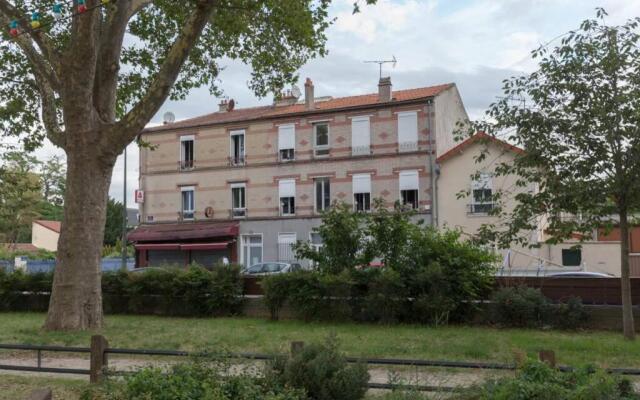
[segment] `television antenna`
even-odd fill
[[[364,63],[374,63],[379,65],[379,77],[382,78],[382,68],[383,64],[390,63],[392,64],[392,68],[396,68],[397,60],[395,56],[394,57],[393,55],[391,60],[376,60],[364,61]]]

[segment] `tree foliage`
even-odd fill
[[[473,125],[472,132],[480,130],[501,137],[525,150],[511,162],[498,163],[495,167],[495,176],[517,176],[514,209],[504,207],[504,195],[494,211],[501,222],[482,226],[481,237],[507,247],[514,242],[532,245],[530,237],[521,234],[538,228],[540,218],[544,218],[544,231],[547,243],[557,243],[579,235],[584,240],[592,239],[595,229],[619,225],[622,232],[621,250],[623,297],[626,337],[633,337],[633,321],[630,309],[628,215],[640,207],[640,37],[638,30],[640,19],[635,18],[620,26],[608,26],[605,21],[606,12],[599,8],[596,19],[585,20],[578,29],[565,35],[558,46],[551,49],[544,45],[531,53],[539,68],[529,75],[514,77],[504,81],[504,97],[489,107],[486,120]],[[486,160],[487,152],[483,150],[477,161]],[[536,191],[520,190],[534,183]]]
[[[124,222],[125,208],[122,203],[110,198],[109,199],[107,205],[107,217],[105,227],[104,244],[110,246],[114,246],[122,239],[122,227]]]

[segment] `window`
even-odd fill
[[[232,200],[232,208],[231,213],[233,218],[240,218],[246,216],[246,202],[245,197],[246,187],[244,183],[237,184],[231,184]]]
[[[491,175],[487,173],[480,173],[477,179],[472,182],[472,203],[470,207],[470,211],[472,214],[487,213],[493,209],[493,203],[492,188]]]
[[[295,159],[295,126],[292,124],[286,125],[279,126],[278,137],[279,161],[290,161]]]
[[[245,133],[243,129],[239,131],[230,131],[230,163],[232,166],[245,165]]]
[[[418,171],[414,170],[415,171],[401,171],[399,175],[399,185],[402,205],[409,207],[412,209],[418,209],[419,176]]]
[[[278,233],[278,261],[291,261],[295,260],[295,255],[292,246],[296,243],[297,239],[296,233]]]
[[[315,232],[310,232],[310,244],[313,249],[317,252],[321,251],[320,250],[323,246],[323,242],[322,238],[319,233]],[[317,263],[313,261],[310,260],[310,265],[313,267],[317,267]]]
[[[562,249],[562,266],[580,266],[582,262],[581,257],[581,249]]]
[[[283,216],[288,216],[295,215],[295,179],[284,179],[279,181],[279,188],[280,210],[280,214]]]
[[[371,174],[354,174],[352,178],[352,182],[354,198],[354,210],[359,211],[370,211],[371,195]]]
[[[254,265],[258,264],[262,262],[263,247],[262,242],[262,235],[242,235],[241,238],[242,245],[241,260],[242,264],[247,268]]]
[[[323,211],[329,208],[331,200],[330,195],[330,178],[326,177],[314,179],[315,201],[315,208],[316,212]]]
[[[181,150],[180,167],[181,170],[186,170],[194,168],[194,136],[181,136],[180,139]]]
[[[418,131],[417,112],[402,112],[398,114],[398,148],[400,152],[409,151],[414,151],[418,150]]]
[[[329,127],[327,123],[317,123],[313,125],[314,129],[314,155],[317,157],[328,156],[330,151],[329,142]]]
[[[352,120],[352,155],[370,155],[370,121],[369,117],[353,117]]]
[[[194,187],[190,186],[190,187],[181,187],[182,208],[181,215],[183,219],[187,220],[194,219],[195,210],[194,191]]]

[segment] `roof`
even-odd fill
[[[216,222],[206,221],[204,222],[189,222],[164,224],[142,225],[139,226],[128,235],[128,240],[135,242],[174,241],[235,236],[239,233],[239,226],[238,222]]]
[[[471,145],[477,142],[484,142],[488,141],[499,145],[510,151],[521,154],[524,153],[524,150],[516,146],[514,146],[502,140],[490,135],[483,132],[479,132],[474,135],[466,139],[460,143],[437,158],[436,162],[441,163],[447,160],[460,153],[465,149]]]
[[[34,245],[30,243],[0,243],[0,248],[5,248],[13,251],[34,252],[36,252],[40,249]]]
[[[377,93],[346,97],[334,98],[324,101],[316,101],[314,110],[308,110],[303,102],[289,105],[279,106],[272,105],[237,109],[230,111],[216,112],[202,116],[159,126],[145,129],[145,133],[164,131],[182,128],[188,128],[218,124],[263,119],[293,115],[325,112],[329,111],[397,103],[430,98],[435,96],[455,85],[452,83],[434,86],[394,91],[392,95],[393,100],[389,103],[380,103]]]
[[[61,229],[61,222],[59,221],[39,220],[34,221],[34,222],[48,229],[57,233],[60,233]]]

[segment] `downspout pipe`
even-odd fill
[[[431,201],[432,205],[431,210],[431,226],[438,227],[437,179],[440,173],[439,166],[435,163],[434,156],[435,145],[434,124],[433,112],[434,108],[433,99],[427,100],[427,120],[429,136],[429,148],[428,159],[432,192]]]

